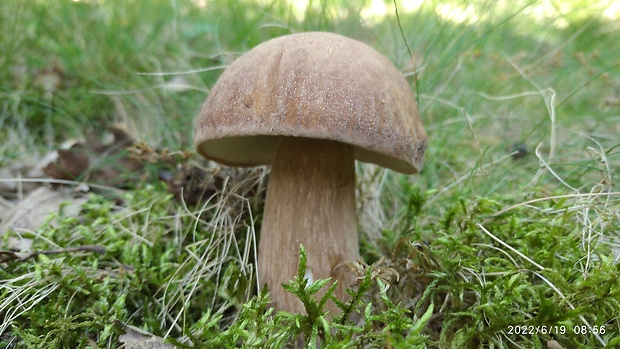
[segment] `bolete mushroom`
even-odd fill
[[[284,290],[280,284],[290,281],[297,273],[300,243],[305,246],[307,253],[307,277],[313,279],[333,277],[340,280],[335,295],[342,297],[351,280],[333,270],[340,262],[359,260],[355,205],[355,159],[376,164],[404,173],[417,173],[422,167],[427,139],[410,86],[391,62],[366,44],[335,34],[320,32],[312,32],[279,37],[259,45],[240,57],[227,68],[216,83],[203,106],[195,126],[195,145],[198,152],[206,158],[231,166],[271,165],[258,254],[258,274],[261,285],[267,284],[271,293],[271,299],[277,309],[300,312],[304,310],[298,299]]]

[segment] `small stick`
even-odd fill
[[[105,254],[105,247],[101,246],[93,245],[83,245],[85,246],[71,247],[60,249],[53,250],[37,251],[29,253],[20,253],[12,251],[4,250],[0,250],[0,263],[10,259],[14,259],[23,261],[24,260],[35,257],[39,255],[51,255],[65,253],[85,252],[89,252],[101,254]]]

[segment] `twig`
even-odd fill
[[[55,179],[45,178],[12,178],[4,179],[0,178],[0,183],[5,182],[16,182],[21,185],[21,183],[41,183],[58,184],[73,185],[77,186],[81,185],[85,185],[90,188],[94,188],[100,190],[113,192],[119,195],[125,193],[125,191],[111,186],[100,185],[96,184],[76,181],[68,180]]]
[[[71,247],[61,249],[51,250],[37,251],[29,253],[22,253],[6,250],[0,250],[0,263],[11,259],[15,260],[19,260],[23,261],[30,258],[33,258],[39,255],[52,255],[66,253],[86,252],[90,252],[100,254],[105,254],[105,247],[96,245],[83,245],[85,246]]]

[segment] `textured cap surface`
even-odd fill
[[[199,153],[205,157],[228,165],[247,166],[270,164],[274,159],[279,137],[301,137],[333,140],[354,145],[356,159],[377,164],[404,173],[418,172],[422,168],[427,139],[413,95],[407,82],[389,60],[365,44],[336,34],[314,32],[284,36],[268,41],[254,48],[233,62],[223,73],[213,88],[202,108],[195,127],[195,145]]]

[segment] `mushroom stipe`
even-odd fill
[[[355,175],[353,146],[332,141],[290,137],[281,139],[275,160],[271,169],[259,247],[258,263],[260,282],[269,285],[272,299],[276,307],[294,311],[303,311],[302,304],[295,296],[287,292],[279,285],[297,275],[300,243],[305,246],[308,256],[306,274],[311,275],[314,280],[327,278],[338,279],[340,283],[334,294],[342,300],[346,294],[346,289],[354,279],[347,280],[345,275],[336,275],[331,273],[340,262],[359,260],[358,243],[355,216]],[[335,312],[335,307],[330,305],[328,309]]]

